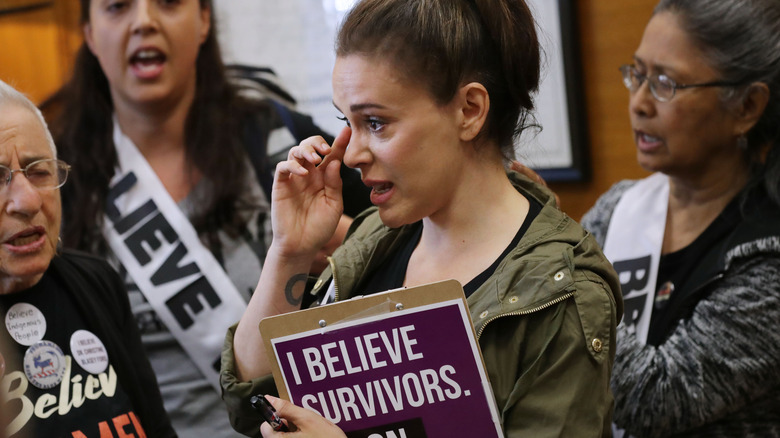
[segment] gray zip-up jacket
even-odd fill
[[[732,219],[732,228],[690,274],[693,286],[686,291],[669,324],[666,340],[656,347],[641,345],[635,336],[620,326],[618,330],[618,345],[612,383],[616,399],[615,422],[635,437],[780,437],[780,208],[769,202],[765,202],[746,217],[741,213]],[[636,181],[622,181],[611,188],[583,218],[582,224],[603,245],[615,206],[622,196]]]
[[[544,206],[519,243],[502,261],[491,277],[468,298],[468,304],[505,433],[509,437],[594,437],[611,436],[610,428],[613,399],[608,385],[614,356],[616,325],[622,314],[622,302],[616,275],[594,240],[575,222],[557,209],[549,192],[517,174],[509,174],[517,189],[526,196],[535,198]],[[382,224],[376,212],[368,212],[357,218],[345,242],[332,256],[331,266],[322,274],[311,294],[323,295],[331,280],[335,281],[338,301],[358,295],[361,282],[381,264],[387,256],[406,242],[411,232],[410,226],[391,229]],[[228,405],[234,427],[242,433],[253,434],[261,422],[245,401],[253,394],[270,390],[269,377],[240,383],[235,376],[231,330],[227,336],[222,361],[223,397]]]

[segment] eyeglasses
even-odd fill
[[[61,160],[53,159],[42,159],[30,163],[22,169],[15,170],[0,164],[0,189],[4,188],[9,186],[13,177],[15,172],[22,172],[31,184],[38,189],[43,190],[52,190],[61,187],[66,181],[71,166]]]
[[[663,74],[651,76],[640,74],[634,65],[623,65],[619,68],[623,77],[623,82],[627,89],[633,93],[637,91],[645,80],[649,83],[650,90],[655,99],[661,102],[668,102],[675,96],[676,90],[681,89],[703,87],[736,86],[740,84],[735,82],[717,81],[694,84],[678,84],[674,80]]]

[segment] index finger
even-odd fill
[[[323,160],[318,166],[325,166],[322,168],[327,168],[328,163],[335,160],[343,161],[344,156],[351,137],[351,128],[346,125],[335,139],[331,147],[331,151],[327,154]]]

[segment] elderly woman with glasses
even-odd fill
[[[39,111],[29,100],[0,80],[0,247],[0,314],[3,318],[5,330],[0,330],[0,401],[5,436],[51,437],[58,436],[138,436],[171,437],[175,435],[165,412],[154,375],[144,352],[122,283],[106,263],[94,257],[70,251],[58,251],[61,211],[59,188],[65,183],[70,167],[57,158],[52,138]]]
[[[780,231],[780,1],[771,0],[662,0],[656,7],[631,64],[620,68],[630,95],[629,111],[640,166],[655,173],[642,181],[622,181],[609,190],[583,218],[582,225],[594,234],[619,274],[625,302],[625,317],[619,331],[612,385],[616,398],[615,423],[633,437],[702,436],[780,437]]]

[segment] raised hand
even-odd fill
[[[288,255],[315,254],[333,235],[343,212],[342,183],[339,173],[341,163],[352,131],[347,127],[337,137],[332,146],[328,145],[322,137],[316,136],[309,138],[290,150],[287,160],[277,165],[272,194],[272,209],[273,243],[281,253]]]

